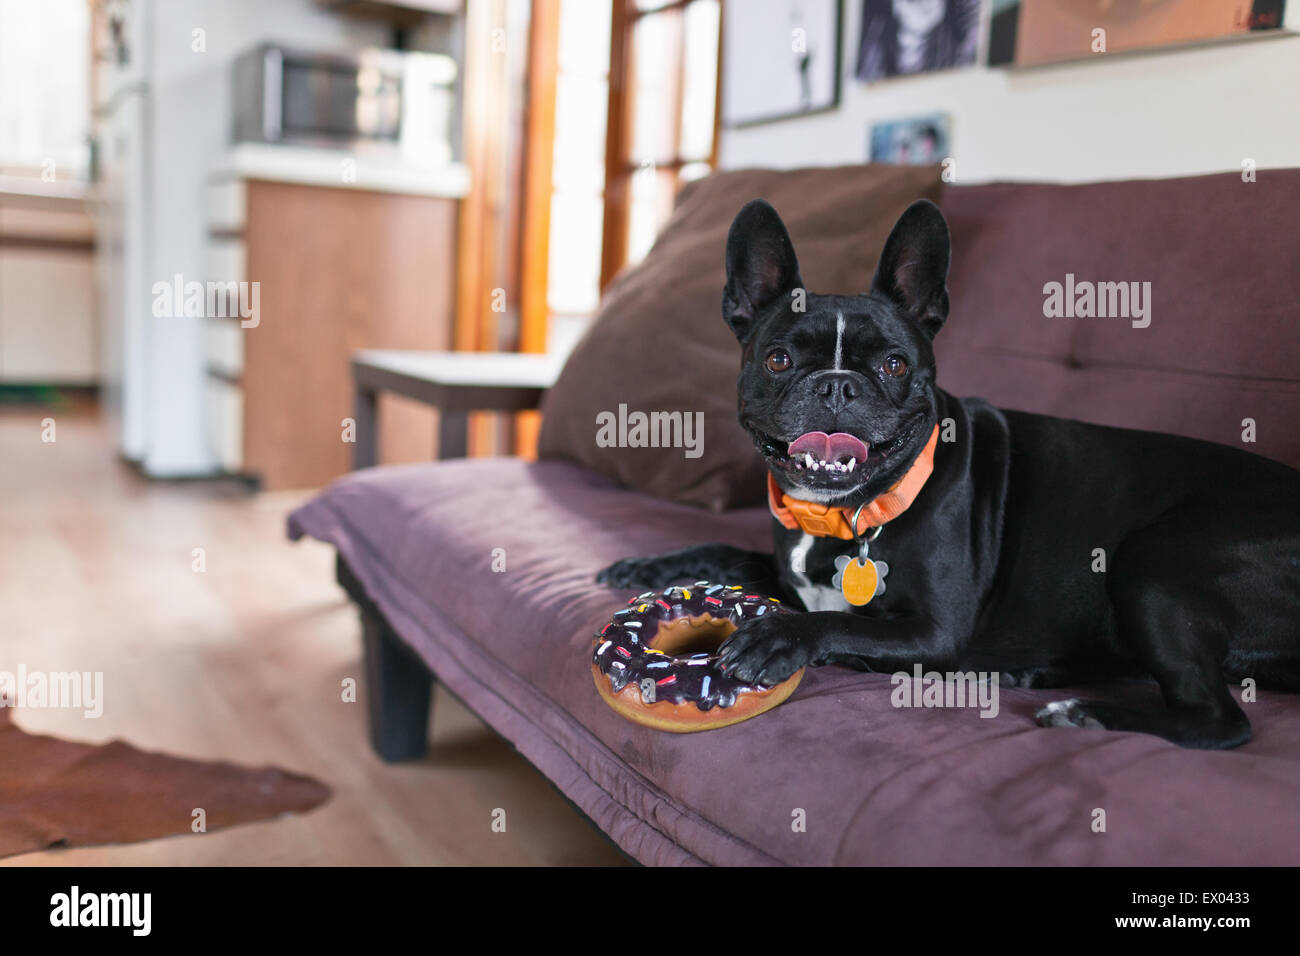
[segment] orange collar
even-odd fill
[[[889,490],[860,509],[856,532],[851,526],[855,509],[839,508],[792,498],[780,489],[770,471],[768,475],[768,499],[771,513],[787,529],[798,529],[815,536],[851,540],[871,528],[885,524],[902,514],[912,503],[932,473],[934,456],[939,430],[937,424],[927,444],[904,476]]]

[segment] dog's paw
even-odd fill
[[[1089,729],[1106,729],[1101,721],[1091,714],[1086,703],[1075,698],[1050,703],[1036,713],[1035,718],[1038,724],[1045,727],[1073,727]]]
[[[812,656],[808,642],[800,639],[799,626],[802,622],[793,616],[771,615],[750,619],[742,624],[719,649],[719,666],[728,676],[744,682],[769,686],[782,682],[801,668],[809,664]]]
[[[614,562],[596,574],[597,583],[620,589],[640,587],[655,587],[661,584],[658,580],[657,558],[629,558]]]

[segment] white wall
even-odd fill
[[[147,282],[169,281],[178,273],[189,279],[206,280],[206,179],[230,145],[230,64],[239,53],[265,39],[303,48],[343,49],[387,43],[385,28],[331,14],[308,0],[153,0],[150,7],[148,160],[152,189],[148,219]],[[149,314],[143,365],[146,378],[144,401],[146,420],[143,466],[150,475],[165,476],[203,473],[217,468],[206,438],[204,345],[201,318],[156,318]],[[204,30],[205,52],[193,51],[194,29]],[[143,297],[146,306],[153,299],[147,288]]]
[[[723,129],[719,165],[729,169],[757,166],[784,168],[866,162],[869,127],[875,122],[943,111],[951,115],[951,149],[959,182],[1010,180],[1073,182],[1104,179],[1162,177],[1239,169],[1244,158],[1254,159],[1260,168],[1300,165],[1300,36],[1253,38],[1181,50],[1107,56],[1073,64],[1017,70],[993,69],[982,66],[863,84],[853,77],[861,14],[861,0],[845,0],[841,101],[835,111],[741,129]],[[785,24],[751,23],[742,0],[727,5],[726,18],[742,31],[787,28]],[[1288,3],[1287,28],[1300,30],[1300,1]],[[725,50],[728,57],[743,55],[744,42]]]

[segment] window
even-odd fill
[[[565,351],[585,326],[585,318],[595,312],[599,301],[604,192],[611,16],[612,4],[586,0],[563,0],[560,8],[550,222],[550,248],[547,302],[551,315],[550,348]]]
[[[506,44],[518,58],[514,68],[472,43],[466,69],[466,156],[471,168],[472,194],[462,207],[460,316],[457,325],[457,347],[567,352],[596,310],[601,291],[619,268],[644,256],[669,214],[681,184],[710,172],[715,160],[718,64],[721,8],[717,0],[486,0],[470,7],[467,37],[481,37],[498,25],[512,38],[527,33],[529,41]],[[485,315],[482,306],[491,288],[505,288],[510,306],[504,316]]]
[[[669,215],[677,193],[685,182],[708,174],[716,162],[718,73],[721,8],[720,0],[615,0],[611,61],[612,90],[609,100],[609,133],[607,145],[604,242],[601,277],[603,287],[623,265],[642,259]]]
[[[0,0],[0,172],[40,175],[61,180],[84,180],[88,174],[90,9],[87,0]]]

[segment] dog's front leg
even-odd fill
[[[742,681],[766,684],[777,684],[804,666],[838,663],[859,669],[886,672],[911,669],[916,662],[925,666],[953,659],[953,643],[932,620],[918,616],[878,618],[833,610],[794,615],[771,615],[752,619],[741,625],[720,650],[719,663],[726,673]]]

